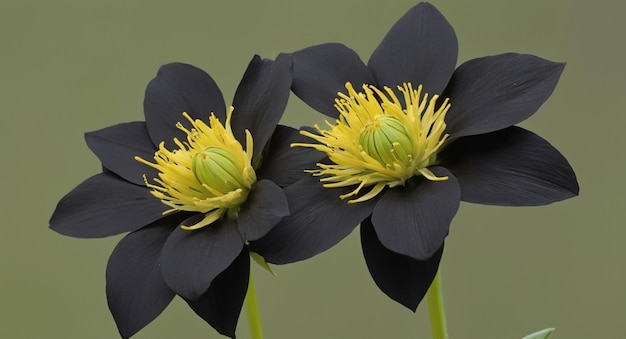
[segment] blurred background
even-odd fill
[[[413,1],[208,1],[5,1],[0,6],[0,139],[5,157],[0,165],[1,195],[0,260],[0,338],[114,338],[119,336],[106,304],[104,273],[108,256],[121,237],[87,240],[64,237],[48,229],[48,221],[59,199],[83,180],[101,170],[99,162],[83,142],[83,133],[126,121],[143,120],[142,104],[145,87],[161,65],[173,61],[190,63],[206,70],[219,83],[228,104],[247,64],[255,53],[267,58],[324,42],[341,42],[353,48],[366,61],[393,23],[417,2]],[[624,106],[626,3],[608,0],[446,1],[432,1],[456,29],[460,48],[459,64],[471,58],[514,51],[568,63],[556,91],[538,113],[520,125],[546,138],[567,157],[577,174],[581,188],[580,197],[544,207],[528,208],[491,207],[463,204],[453,223],[442,262],[443,283],[450,338],[517,338],[545,327],[557,327],[554,339],[622,338],[626,307],[626,253],[624,220],[625,161],[623,131],[626,122]],[[376,288],[366,269],[356,232],[336,247],[308,261],[274,268],[277,278],[254,266],[265,338],[431,338],[424,304],[414,314],[388,298]],[[160,316],[133,338],[221,338],[216,332],[199,318],[178,298]],[[292,96],[283,123],[295,126],[323,121],[323,117]],[[244,314],[237,331],[238,338],[250,338]]]

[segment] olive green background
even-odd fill
[[[162,64],[174,61],[189,62],[212,74],[229,102],[248,62],[255,53],[270,58],[315,44],[334,41],[347,44],[366,60],[392,25],[415,1],[184,1],[3,1],[0,5],[0,139],[1,143],[0,314],[0,338],[116,338],[118,333],[106,306],[104,273],[108,256],[121,236],[88,240],[64,237],[48,229],[48,220],[58,200],[81,181],[100,170],[100,164],[84,143],[82,133],[126,121],[143,120],[142,105],[145,86]],[[545,327],[557,327],[555,339],[623,337],[626,314],[626,251],[623,215],[625,206],[624,107],[626,3],[618,1],[432,1],[456,29],[460,50],[459,61],[510,51],[528,53],[568,63],[556,91],[538,113],[521,124],[552,142],[569,160],[578,175],[582,193],[577,198],[543,207],[511,208],[463,204],[453,222],[442,264],[446,311],[451,338],[517,338]],[[306,262],[276,267],[277,278],[254,266],[265,338],[430,338],[425,305],[414,314],[387,298],[372,282],[361,254],[357,231],[337,246]],[[220,338],[178,298],[160,316],[133,338]],[[292,96],[283,123],[294,126],[322,121],[323,117]],[[244,311],[237,331],[239,339],[249,337]]]

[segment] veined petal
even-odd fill
[[[250,272],[249,251],[244,247],[240,254],[233,260],[232,264],[228,267],[215,278],[206,292],[196,300],[186,300],[190,307],[202,318],[221,334],[235,339],[235,332],[238,320],[248,287],[249,275]]]
[[[458,178],[462,193],[461,198],[465,201],[482,204],[512,206],[530,206],[543,205],[570,198],[578,194],[579,188],[575,174],[565,157],[545,140],[529,131],[514,126],[503,130],[482,135],[459,138],[441,153],[441,162]]]
[[[156,177],[158,172],[154,169],[141,164],[134,159],[135,155],[147,159],[152,158],[157,148],[151,141],[147,131],[145,122],[131,122],[129,123],[124,123],[91,132],[85,134],[85,139],[88,146],[100,160],[104,166],[126,180],[137,185],[145,186],[143,177],[145,173],[148,178]]]
[[[461,195],[458,181],[449,171],[442,167],[431,167],[430,170],[439,177],[447,176],[448,180],[440,181],[431,181],[418,177],[414,184],[387,190],[374,208],[371,220],[379,240],[388,249],[394,252],[405,255],[417,260],[425,260],[431,257],[442,245],[448,233],[450,224],[459,207]]]
[[[179,63],[171,63],[161,67],[156,76],[148,85],[145,93],[144,106],[144,113],[149,134],[152,141],[157,146],[163,141],[168,149],[174,148],[173,138],[177,137],[180,140],[185,140],[186,134],[175,126],[177,122],[183,121],[182,113],[187,112],[192,118],[207,121],[212,112],[221,121],[225,121],[226,115],[224,100],[222,94],[214,80],[204,71],[191,65]]]
[[[243,241],[233,220],[224,219],[221,221],[217,221],[208,226],[192,231],[186,231],[177,226],[164,244],[160,261],[164,280],[171,289],[187,300],[195,300],[205,293],[215,277],[227,268],[240,253],[243,246]],[[205,215],[199,214],[180,223],[188,225],[197,223]]]
[[[70,236],[81,238],[99,238],[136,230],[163,217],[162,212],[167,208],[150,194],[148,189],[130,183],[110,173],[106,172],[92,176],[76,187],[60,200],[50,220],[50,228],[59,233]]]
[[[309,258],[330,248],[344,238],[364,219],[370,214],[377,199],[377,197],[361,203],[348,205],[346,201],[340,199],[339,195],[344,194],[354,189],[354,187],[333,189],[323,188],[318,177],[306,177],[298,182],[284,189],[289,205],[291,215],[283,218],[268,234],[258,240],[251,243],[252,250],[261,255],[269,262],[279,264],[291,263]]]
[[[246,241],[253,241],[262,237],[274,227],[281,219],[289,214],[289,209],[286,197],[281,188],[269,180],[259,180],[248,196],[247,200],[241,207],[237,221],[240,233]]]
[[[292,54],[294,71],[292,89],[294,93],[311,107],[328,116],[336,118],[339,114],[334,106],[338,92],[346,93],[345,84],[350,81],[356,88],[360,88],[362,84],[373,84],[375,80],[366,66],[355,52],[342,44],[334,43],[328,43],[305,48]]]
[[[437,272],[443,251],[443,245],[428,259],[421,261],[399,254],[386,248],[379,240],[370,219],[368,218],[361,223],[361,241],[364,257],[371,275],[378,287],[388,296],[411,310],[415,311],[428,290]]]
[[[119,332],[123,338],[129,338],[157,317],[169,304],[175,295],[168,287],[163,280],[159,263],[162,246],[174,228],[184,219],[186,214],[176,214],[159,220],[139,230],[129,234],[120,241],[109,258],[106,273],[106,291],[109,308],[117,325]]]
[[[256,171],[258,179],[268,179],[282,187],[290,185],[301,179],[305,176],[310,176],[303,170],[315,168],[315,164],[325,156],[322,152],[310,148],[298,147],[292,148],[290,144],[297,143],[305,143],[310,142],[310,138],[302,135],[296,129],[286,126],[278,125],[270,141],[269,147],[264,155],[262,166]]]
[[[281,118],[287,103],[292,79],[292,67],[291,58],[281,53],[275,61],[265,59],[255,56],[251,61],[238,87],[233,100],[234,111],[231,122],[232,129],[236,139],[245,146],[245,129],[249,130],[254,140],[254,156],[258,155],[264,148]]]
[[[447,84],[456,66],[458,51],[458,45],[456,36],[452,27],[439,11],[429,3],[420,3],[411,9],[401,18],[397,21],[371,56],[368,65],[372,71],[379,87],[387,86],[393,89],[405,82],[423,85],[425,92],[434,94],[441,93]]]
[[[464,136],[482,134],[502,129],[518,123],[526,119],[536,112],[552,93],[566,64],[553,62],[531,55],[509,53],[475,59],[466,62],[455,71],[449,84],[442,96],[450,99],[452,105],[446,116],[447,130],[452,139]]]

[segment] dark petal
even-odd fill
[[[503,130],[482,135],[465,137],[457,140],[445,149],[440,155],[441,162],[457,176],[461,187],[462,200],[475,203],[494,205],[515,206],[530,206],[543,205],[570,198],[578,194],[579,188],[575,174],[565,157],[545,140],[529,131],[514,126]]]
[[[289,209],[286,197],[281,188],[269,180],[259,180],[250,193],[246,201],[241,207],[237,220],[239,230],[244,240],[249,241],[257,240],[269,232],[281,219],[289,214]]]
[[[250,63],[238,87],[233,100],[234,109],[231,124],[234,135],[245,146],[245,129],[249,130],[253,138],[255,156],[261,152],[270,138],[284,111],[289,95],[292,78],[292,65],[290,56],[282,54],[274,61],[265,59],[255,56]]]
[[[421,177],[416,180],[414,184],[406,187],[398,187],[387,190],[375,207],[372,214],[371,220],[382,244],[391,251],[408,256],[417,260],[425,260],[431,257],[442,245],[448,233],[450,224],[459,207],[461,194],[458,181],[449,171],[441,167],[432,167],[431,170],[438,176],[448,176],[448,180],[435,182]]]
[[[289,204],[290,216],[284,217],[267,235],[251,244],[253,251],[261,255],[270,263],[283,264],[307,259],[328,249],[344,238],[365,218],[370,214],[377,199],[373,199],[352,205],[348,205],[346,200],[341,200],[338,196],[354,189],[331,189],[323,188],[318,177],[306,177],[298,182],[284,189]]]
[[[131,122],[116,125],[85,134],[85,139],[88,146],[98,157],[104,166],[126,180],[138,185],[145,186],[143,177],[144,173],[148,179],[156,177],[158,172],[153,168],[140,163],[133,158],[137,156],[149,161],[153,160],[156,148],[152,143],[147,131],[145,122]]]
[[[109,173],[100,173],[89,178],[75,188],[60,200],[50,220],[50,228],[59,233],[70,236],[81,238],[99,238],[136,230],[163,217],[162,212],[168,208],[152,196],[147,188],[135,185]]]
[[[168,149],[174,148],[173,138],[177,137],[181,140],[186,140],[186,134],[175,127],[177,122],[182,122],[185,127],[190,125],[181,113],[186,112],[193,118],[201,119],[206,122],[212,111],[223,124],[226,116],[223,95],[214,81],[205,71],[190,65],[179,63],[173,63],[162,66],[159,70],[156,77],[147,85],[144,102],[144,112],[149,135],[154,144],[159,145],[163,140]]]
[[[291,185],[305,176],[310,176],[304,170],[317,168],[315,164],[325,157],[325,154],[310,148],[300,147],[291,148],[291,143],[314,143],[315,141],[305,136],[299,134],[299,130],[286,126],[278,125],[271,139],[267,151],[263,156],[263,161],[262,165],[257,171],[257,177],[270,180],[282,187]]]
[[[176,214],[159,220],[147,226],[124,237],[117,245],[109,259],[106,274],[106,291],[109,308],[117,325],[119,332],[123,338],[128,338],[140,330],[157,317],[169,304],[175,295],[167,286],[163,280],[159,263],[162,247],[169,235],[186,215]]]
[[[379,240],[369,218],[361,223],[361,243],[366,263],[372,277],[379,288],[388,296],[411,310],[415,311],[428,290],[437,272],[443,251],[443,245],[427,260],[421,261],[396,253],[387,249]]]
[[[446,116],[447,132],[454,138],[470,135],[482,134],[502,129],[518,123],[526,119],[534,113],[552,93],[566,64],[553,62],[531,55],[509,53],[500,55],[474,59],[466,62],[457,69],[442,97],[450,98],[451,107]]]
[[[190,231],[177,227],[165,243],[161,257],[162,272],[166,283],[172,290],[184,298],[190,300],[195,300],[205,293],[214,278],[227,268],[239,254],[243,246],[243,241],[237,229],[235,221],[227,219],[223,219],[197,230]],[[199,221],[203,214],[199,214],[180,223],[185,225],[189,225]]]
[[[214,279],[209,288],[201,297],[194,301],[186,300],[190,307],[202,318],[221,334],[235,339],[235,332],[238,320],[248,287],[250,269],[249,252],[245,247],[228,268],[227,268]]]
[[[421,3],[408,11],[390,30],[381,43],[373,53],[368,64],[374,75],[379,86],[385,85],[393,89],[405,82],[412,82],[414,88],[420,84],[424,85],[424,91],[432,95],[441,93],[446,86],[456,66],[458,51],[458,44],[454,30],[440,12],[433,5],[426,3]]]
[[[357,91],[361,88],[362,84],[375,84],[375,81],[367,67],[355,52],[342,44],[334,43],[328,43],[303,49],[292,54],[294,69],[292,90],[297,96],[313,108],[330,117],[338,117],[338,112],[334,106],[338,91],[346,94],[345,84],[350,81]]]

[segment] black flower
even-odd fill
[[[124,123],[86,134],[87,144],[103,163],[103,171],[80,184],[60,201],[50,221],[50,228],[62,234],[82,238],[103,237],[130,231],[119,243],[110,257],[106,273],[106,290],[109,306],[122,337],[130,337],[158,316],[176,295],[181,296],[196,313],[222,334],[233,337],[248,284],[250,253],[248,245],[263,237],[280,219],[288,214],[288,205],[282,188],[303,177],[303,165],[319,155],[290,150],[289,144],[303,139],[295,129],[277,125],[286,105],[292,78],[292,64],[289,56],[281,55],[275,61],[263,60],[256,55],[251,61],[236,92],[231,109],[227,111],[222,94],[212,78],[202,70],[189,65],[176,63],[163,66],[147,87],[144,104],[145,122]]]
[[[360,223],[362,249],[371,275],[383,292],[406,307],[415,310],[436,274],[450,224],[461,201],[483,204],[515,206],[545,205],[577,195],[579,188],[573,171],[565,158],[544,139],[515,125],[532,115],[550,95],[557,83],[564,66],[532,55],[506,54],[473,59],[456,68],[458,46],[455,32],[443,16],[430,4],[420,3],[405,14],[391,29],[365,65],[354,51],[340,44],[324,44],[303,49],[292,54],[294,66],[293,92],[310,106],[332,118],[326,125],[301,132],[312,139],[293,145],[314,148],[329,156],[312,170],[313,174],[285,189],[291,213],[270,231],[268,237],[252,245],[270,262],[285,263],[306,259],[328,249],[346,236]]]

